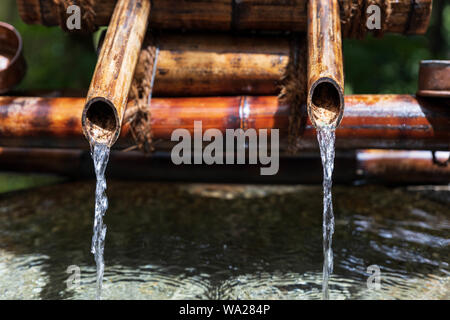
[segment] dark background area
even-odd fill
[[[345,94],[380,93],[416,93],[418,69],[420,60],[431,59],[450,59],[450,1],[444,0],[434,0],[433,5],[433,12],[431,22],[425,36],[411,36],[388,34],[381,38],[375,38],[369,35],[363,40],[345,39],[343,44],[345,69]],[[1,0],[0,5],[0,21],[5,21],[15,26],[22,35],[24,43],[24,52],[28,67],[27,75],[18,88],[23,90],[36,89],[87,89],[95,66],[96,56],[93,43],[93,36],[81,36],[64,33],[59,27],[46,27],[38,25],[26,25],[20,18],[18,14],[15,0]]]

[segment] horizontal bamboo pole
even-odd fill
[[[275,95],[280,92],[281,80],[286,74],[290,58],[290,42],[287,37],[273,36],[235,36],[223,34],[184,34],[164,33],[159,38],[159,50],[156,73],[152,96],[201,96],[249,94],[256,95]]]
[[[336,131],[336,148],[341,149],[362,149],[366,148],[399,149],[450,150],[450,116],[448,99],[425,99],[407,95],[355,95],[345,97],[346,108],[341,125]],[[231,97],[179,98],[154,98],[150,107],[152,132],[154,140],[169,141],[174,129],[185,128],[193,134],[194,121],[202,121],[202,129],[216,128],[225,133],[225,129],[262,129],[279,128],[281,138],[287,137],[290,110],[288,105],[281,103],[276,96],[257,97],[253,96],[237,96]],[[84,98],[0,97],[0,146],[88,148],[87,144],[83,137],[80,119],[84,104]],[[298,140],[300,149],[317,149],[315,129],[308,119],[302,135]],[[123,148],[133,145],[128,126],[124,126],[116,147]]]
[[[339,4],[337,0],[309,0],[308,5],[308,31],[307,35],[308,43],[307,84],[307,110],[312,123],[318,128],[325,127],[330,127],[334,128],[338,127],[342,118],[344,111],[344,82],[341,31],[339,15]]]
[[[445,163],[449,158],[449,152],[436,152],[433,158],[432,152],[428,151],[415,151],[373,150],[369,150],[356,153],[357,157],[358,169],[361,173],[362,178],[367,181],[389,184],[443,184],[447,185],[450,180],[450,165],[440,165],[434,161]]]
[[[305,31],[307,23],[306,0],[294,0],[290,1],[268,0],[261,1],[251,0],[206,0],[202,1],[176,0],[152,0],[151,28],[160,29],[231,30],[252,30]],[[345,29],[350,36],[356,28],[365,28],[366,19],[371,15],[364,13],[370,3],[380,5],[382,16],[382,31],[389,32],[411,34],[424,34],[427,28],[431,13],[432,0],[395,0],[373,1],[349,0],[340,0],[341,12],[341,19],[345,25]],[[57,0],[17,0],[20,17],[28,24],[41,24],[49,26],[60,25],[64,27],[68,16]],[[88,13],[86,17],[86,24],[92,23],[94,27],[108,25],[113,12],[116,0],[93,0],[93,6],[82,6]]]
[[[258,182],[271,183],[321,183],[322,168],[318,152],[302,152],[298,157],[281,157],[278,174],[271,176],[260,176],[257,165],[198,165],[194,166],[184,165],[175,165],[171,162],[169,153],[158,153],[151,157],[147,157],[139,152],[124,152],[114,151],[110,154],[107,172],[108,178],[140,180],[175,181],[233,182],[250,183]],[[365,150],[354,152],[338,152],[336,156],[336,171],[333,177],[334,183],[352,183],[356,181],[370,183],[397,184],[447,184],[450,179],[450,166],[440,166],[435,164],[430,151]],[[77,178],[95,178],[89,151],[77,149],[5,148],[0,147],[0,166],[3,171],[45,173],[57,174]],[[440,162],[446,160],[447,154],[439,158]]]
[[[115,143],[119,135],[129,93],[144,36],[147,28],[147,24],[150,11],[150,0],[119,0],[116,6],[102,46],[86,100],[86,104],[82,116],[83,132],[90,143],[101,143],[111,145]]]

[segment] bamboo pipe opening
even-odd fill
[[[330,126],[335,128],[338,127],[342,119],[344,102],[344,96],[340,86],[331,78],[321,78],[312,85],[309,93],[311,102],[308,108],[309,116],[314,126],[319,127]]]
[[[118,138],[120,131],[120,121],[119,121],[116,109],[110,100],[100,97],[92,99],[85,106],[82,117],[83,127],[86,136],[87,136],[90,143],[94,142],[111,145]]]

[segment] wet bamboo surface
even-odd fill
[[[150,27],[158,29],[184,29],[224,31],[233,30],[254,30],[305,31],[307,23],[307,0],[280,1],[276,0],[206,0],[202,1],[190,0],[153,0]],[[384,11],[390,13],[383,25],[383,32],[389,32],[411,34],[424,34],[430,20],[432,0],[386,0],[378,2],[388,9]],[[54,0],[17,0],[18,7],[21,18],[28,24],[41,24],[49,26],[64,25],[66,16]],[[358,18],[369,3],[358,0],[340,0],[341,10],[341,20],[349,24],[348,29],[357,28],[356,24],[362,24]],[[94,0],[93,11],[94,26],[108,25],[113,12],[116,0]],[[356,7],[361,9],[354,13],[349,9]]]
[[[102,46],[88,93],[84,110],[82,116],[83,132],[90,143],[94,141],[111,145],[115,142],[119,135],[133,76],[147,27],[148,18],[150,13],[150,0],[119,0],[116,6]]]
[[[108,178],[139,180],[216,182],[253,183],[320,183],[322,170],[320,158],[318,152],[303,152],[295,157],[281,157],[279,170],[277,174],[272,176],[260,176],[259,171],[260,165],[174,165],[170,159],[170,153],[159,152],[149,157],[139,152],[129,152],[113,151],[110,155],[108,170]],[[335,161],[335,167],[340,169],[334,173],[334,183],[354,183],[355,181],[388,184],[447,184],[450,179],[450,166],[440,166],[434,163],[431,151],[426,151],[363,150],[338,152]],[[93,178],[92,160],[88,150],[72,149],[18,148],[0,148],[0,165],[3,171],[20,172],[51,173],[76,178]],[[438,160],[445,161],[449,154],[443,154]]]
[[[309,0],[308,5],[308,29],[307,36],[308,42],[307,77],[307,108],[309,117],[314,125],[319,128],[325,126],[338,127],[343,115],[344,107],[344,82],[342,50],[341,29],[341,24],[339,16],[339,5],[338,0]]]
[[[448,99],[425,99],[407,95],[355,95],[345,97],[346,110],[341,125],[336,131],[336,148],[341,149],[363,149],[367,148],[400,149],[450,150],[450,116]],[[216,128],[223,132],[227,129],[267,129],[275,128],[280,129],[280,149],[284,149],[289,120],[289,106],[281,103],[276,96],[237,96],[231,97],[177,98],[154,98],[150,107],[153,137],[154,141],[159,141],[156,148],[167,148],[173,129],[184,128],[193,133],[194,121],[202,121],[203,131],[210,128]],[[4,147],[36,147],[86,148],[90,147],[83,136],[80,120],[84,105],[84,98],[0,97],[0,145]],[[316,130],[308,119],[302,134],[298,141],[300,149],[317,149]],[[118,149],[133,145],[128,126],[124,126],[117,144]]]

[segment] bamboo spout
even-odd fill
[[[91,144],[94,142],[113,145],[119,136],[123,117],[132,80],[147,26],[150,9],[150,0],[119,0],[116,6],[108,28],[91,83],[82,115],[82,121],[83,133]]]
[[[82,117],[83,131],[89,142],[97,142],[112,145],[115,141],[120,133],[121,126],[116,107],[114,105],[111,101],[101,97],[97,97],[87,101]]]
[[[316,128],[327,126],[333,128],[337,128],[341,122],[344,110],[344,84],[342,52],[341,29],[339,13],[339,4],[337,0],[310,0],[308,3],[308,82],[307,107],[309,116],[312,123]]]

